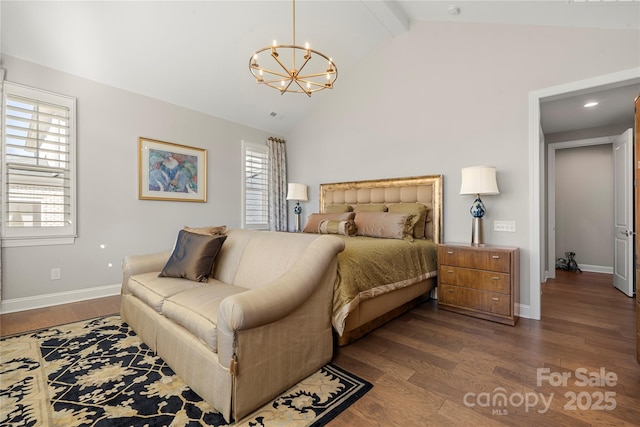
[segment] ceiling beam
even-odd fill
[[[389,33],[394,37],[395,37],[408,31],[409,27],[409,19],[407,15],[399,4],[399,3],[393,0],[362,0],[363,4]]]

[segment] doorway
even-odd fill
[[[565,97],[569,94],[599,89],[611,88],[640,83],[640,68],[632,69],[536,91],[530,92],[529,97],[529,146],[530,158],[529,170],[530,174],[529,185],[531,214],[529,228],[530,233],[529,276],[529,305],[520,307],[521,316],[539,320],[541,311],[541,284],[545,275],[547,252],[546,192],[545,188],[547,161],[546,163],[544,134],[541,128],[541,102],[561,97]]]
[[[613,222],[613,192],[614,179],[612,137],[601,137],[580,140],[552,143],[548,144],[547,169],[548,210],[547,219],[547,267],[545,273],[545,279],[554,279],[556,275],[555,265],[557,258],[563,257],[566,251],[577,252],[576,260],[582,271],[613,274],[613,231],[610,227]],[[607,241],[610,244],[599,244]]]

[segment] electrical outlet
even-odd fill
[[[50,279],[53,280],[60,280],[61,278],[61,269],[59,268],[52,268],[50,272]]]
[[[494,221],[494,231],[507,232],[515,232],[516,230],[516,222],[514,221]]]

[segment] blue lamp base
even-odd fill
[[[480,195],[478,194],[471,207],[470,212],[473,218],[472,221],[472,229],[471,244],[474,246],[480,246],[484,244],[483,233],[482,219],[486,212],[485,206],[480,198]]]
[[[301,223],[300,218],[302,210],[298,200],[295,206],[294,205],[295,223],[295,232],[301,232]]]

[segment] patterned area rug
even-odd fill
[[[221,415],[195,393],[158,357],[154,354],[117,315],[51,328],[43,331],[2,339],[0,345],[0,425],[41,426],[183,426],[199,425],[220,426],[227,425]],[[323,426],[368,391],[373,385],[329,363],[320,370],[235,425],[248,426]]]

